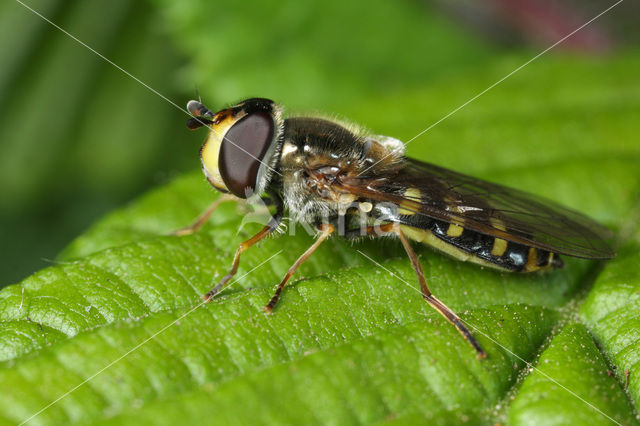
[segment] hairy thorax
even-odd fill
[[[403,163],[404,145],[399,141],[394,139],[363,135],[362,131],[354,127],[316,118],[293,118],[285,120],[284,140],[279,168],[282,172],[283,180],[283,196],[291,217],[296,221],[314,224],[333,220],[354,208],[358,209],[358,204],[369,202],[357,195],[350,188],[359,185],[366,185],[391,170],[401,168]]]

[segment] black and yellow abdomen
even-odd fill
[[[459,225],[431,219],[427,227],[423,222],[421,227],[417,228],[409,225],[401,225],[403,232],[411,239],[431,246],[459,260],[473,262],[481,265],[506,271],[521,272],[531,272],[553,268],[562,267],[563,263],[557,254],[547,251],[512,242],[466,229]]]

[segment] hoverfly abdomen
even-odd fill
[[[459,260],[466,261],[501,270],[515,272],[531,272],[563,266],[563,263],[557,254],[548,251],[509,241],[467,229],[460,225],[432,219],[428,225],[422,220],[418,227],[408,224],[405,219],[405,233],[412,239],[431,246]]]
[[[555,253],[540,249],[534,249],[537,251],[536,256],[536,260],[535,264],[538,269],[560,268],[564,267],[564,263],[560,257]]]

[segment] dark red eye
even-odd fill
[[[219,169],[224,182],[232,194],[245,199],[247,188],[252,192],[256,188],[259,169],[266,153],[272,141],[274,132],[274,122],[272,117],[264,112],[255,112],[243,118],[232,126],[226,134],[219,153]]]

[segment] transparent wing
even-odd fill
[[[402,211],[411,211],[410,215],[399,214],[394,220],[410,226],[425,227],[431,218],[457,224],[474,231],[557,253],[575,257],[595,259],[606,259],[615,257],[615,253],[605,241],[613,235],[608,229],[586,216],[547,199],[462,174],[431,164],[412,159],[406,159],[406,165],[395,174],[383,177],[362,177],[346,179],[342,184],[346,190],[374,200],[396,203]]]

